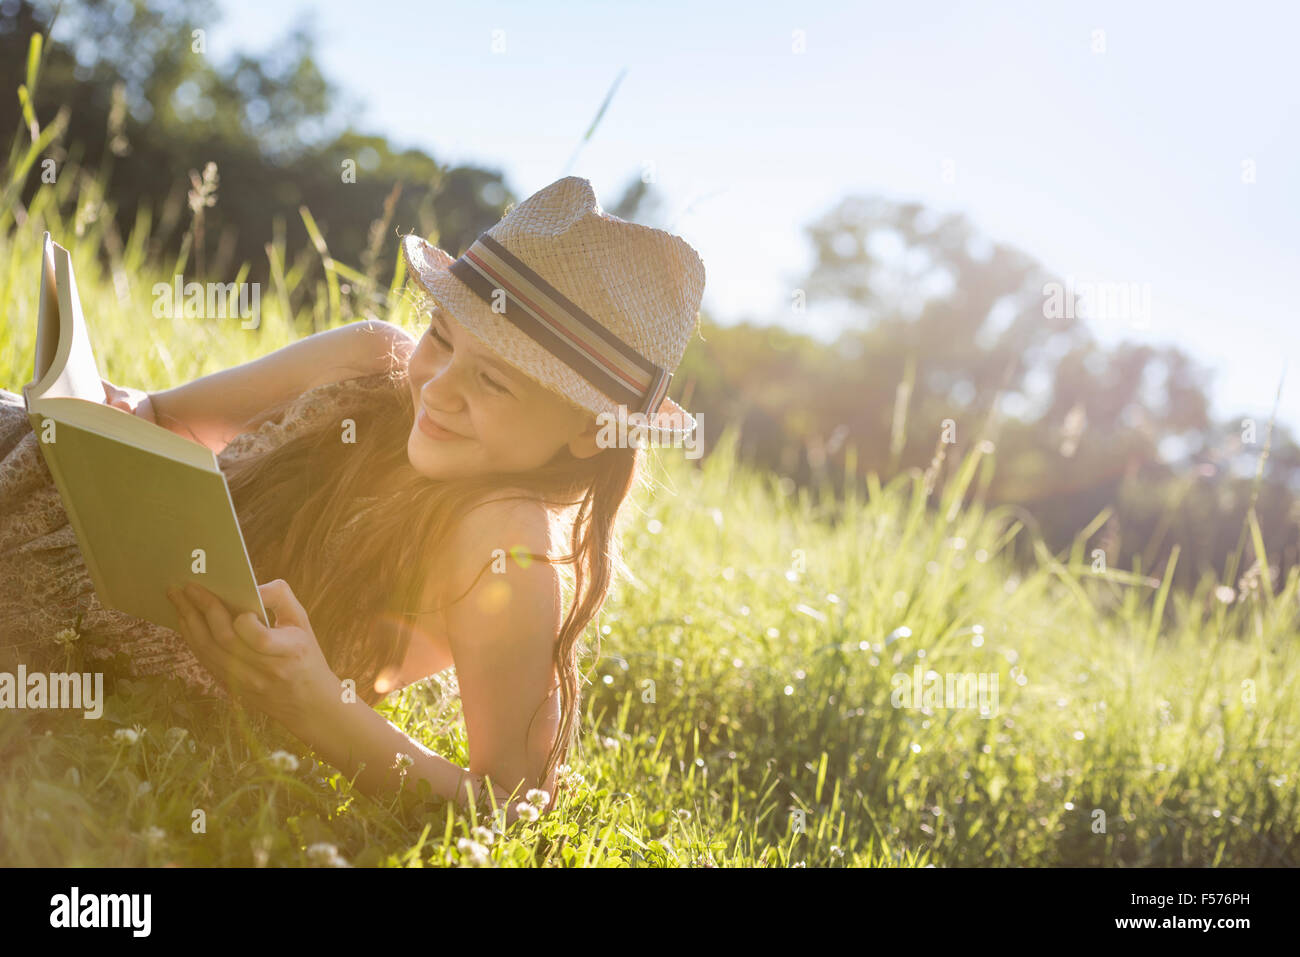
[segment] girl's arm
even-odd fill
[[[258,587],[265,606],[275,614],[277,625],[267,630],[251,613],[233,620],[224,604],[213,593],[191,583],[167,592],[178,611],[182,634],[202,664],[246,703],[268,714],[355,782],[362,792],[377,797],[397,791],[401,783],[398,755],[409,755],[413,762],[407,769],[407,779],[427,779],[434,794],[465,806],[478,795],[483,775],[470,772],[421,746],[359,698],[330,669],[307,622],[306,612],[282,579]],[[512,793],[492,779],[497,807],[505,806]],[[525,791],[518,788],[507,810],[507,823],[517,818],[513,805],[524,798]]]
[[[393,361],[392,353],[405,360],[414,344],[413,338],[399,327],[379,320],[364,320],[305,337],[257,359],[148,396],[154,422],[219,452],[244,429],[258,414],[321,384],[382,371]]]
[[[505,572],[484,574],[471,589],[469,584],[498,547],[508,554],[516,547],[547,555],[548,525],[542,505],[497,500],[470,511],[448,545],[448,553],[459,557],[445,584],[451,595],[467,594],[447,610],[446,618],[453,649],[470,747],[470,767],[466,770],[421,746],[351,692],[329,668],[302,607],[283,580],[258,587],[265,605],[275,613],[276,627],[267,630],[250,613],[233,622],[226,607],[211,593],[191,585],[174,595],[181,621],[181,632],[203,664],[249,704],[269,714],[350,778],[364,764],[356,784],[365,793],[377,795],[397,790],[402,780],[397,755],[410,755],[405,778],[427,780],[435,794],[466,805],[487,775],[499,805],[506,804],[508,822],[516,818],[515,806],[535,786],[558,727],[558,696],[550,693],[554,680],[551,652],[559,628],[561,607],[558,577],[554,566],[541,562],[519,563],[509,558]],[[554,799],[555,772],[541,786]]]
[[[359,699],[345,704],[341,693],[336,703],[320,708],[303,727],[289,729],[327,762],[352,780],[362,792],[377,798],[396,792],[402,785],[402,773],[397,763],[398,755],[408,755],[412,763],[404,770],[408,788],[411,781],[426,780],[434,793],[465,807],[478,794],[482,778],[430,750],[410,737],[372,708]],[[505,789],[494,785],[497,808],[505,805],[511,796]],[[517,793],[507,812],[507,822],[516,819],[512,804],[524,799],[524,793]],[[489,809],[480,803],[480,812]]]

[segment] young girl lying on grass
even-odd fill
[[[246,613],[234,619],[220,600],[195,584],[170,591],[192,657],[168,630],[99,606],[76,548],[40,552],[64,557],[31,564],[28,546],[36,533],[74,542],[46,471],[37,493],[30,475],[45,468],[17,396],[2,395],[0,514],[24,512],[22,537],[7,527],[0,555],[0,620],[17,639],[78,624],[83,637],[137,652],[142,671],[179,673],[201,686],[213,676],[237,698],[275,719],[373,795],[397,789],[402,777],[427,780],[435,794],[462,803],[506,805],[509,821],[531,788],[546,791],[545,807],[553,806],[557,771],[577,736],[580,694],[577,666],[583,633],[602,605],[619,562],[615,526],[618,511],[640,474],[643,444],[690,434],[696,421],[665,393],[697,320],[705,276],[698,254],[679,237],[607,215],[586,180],[568,176],[522,202],[457,259],[412,235],[401,246],[430,326],[418,341],[388,323],[364,322],[313,335],[254,361],[151,395],[105,383],[106,400],[218,451],[273,627]],[[417,744],[372,708],[386,693],[455,666],[469,745],[469,768],[463,768]],[[644,412],[652,426],[621,444],[608,442],[611,419]],[[573,565],[574,594],[563,615],[558,564]]]

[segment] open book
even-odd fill
[[[169,586],[195,581],[222,599],[234,616],[251,610],[268,623],[225,479],[211,449],[107,404],[100,373],[90,344],[68,251],[52,241],[48,231],[45,235],[33,381],[22,388],[27,411],[102,605],[178,631],[179,619],[165,592]]]

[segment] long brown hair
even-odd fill
[[[405,362],[395,361],[374,380],[384,387],[349,390],[345,411],[261,454],[230,462],[224,469],[258,581],[284,578],[302,603],[328,662],[339,677],[355,676],[358,696],[373,706],[386,691],[378,682],[404,660],[413,630],[407,616],[430,610],[416,607],[445,558],[441,547],[461,517],[487,497],[521,497],[488,493],[515,490],[546,503],[554,521],[572,515],[568,554],[531,557],[572,568],[572,597],[552,654],[559,680],[561,715],[559,730],[536,787],[541,788],[578,740],[581,686],[578,671],[584,631],[602,607],[615,574],[624,574],[615,524],[622,503],[641,476],[643,452],[636,448],[607,448],[583,460],[564,447],[544,466],[526,473],[490,473],[462,479],[434,480],[415,472],[406,457],[406,443],[415,415]],[[379,477],[394,473],[396,491],[367,506],[359,501],[376,489]],[[341,441],[345,417],[353,421],[354,441]],[[258,416],[261,421],[276,418],[289,403]]]

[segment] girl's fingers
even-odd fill
[[[230,615],[223,602],[210,592],[192,583],[188,583],[183,590],[186,595],[203,616],[214,639],[228,650],[233,651],[238,642]]]
[[[185,636],[192,643],[197,643],[206,646],[211,639],[202,623],[203,619],[181,589],[168,589],[168,596],[176,609],[182,625],[189,631]]]
[[[260,657],[269,654],[287,654],[281,647],[283,640],[277,640],[253,614],[240,615],[240,620],[232,621],[230,614],[223,602],[209,591],[191,583],[186,586],[186,590],[203,615],[208,624],[213,637],[224,650],[245,663],[256,667],[262,664]],[[242,619],[250,619],[260,632],[250,632],[247,622]]]
[[[223,649],[243,662],[256,668],[265,665],[265,656],[290,656],[296,651],[297,645],[288,635],[268,629],[252,612],[243,614],[232,621],[230,614],[223,602],[210,592],[197,586],[187,585],[186,590],[203,615],[212,636]]]
[[[260,621],[256,614],[248,612],[235,619],[233,626],[236,636],[249,651],[262,656],[289,656],[296,650],[297,644],[281,630],[269,628]]]
[[[212,640],[201,615],[181,590],[169,590],[168,595],[176,609],[180,622],[180,633],[202,665],[223,681],[229,681],[229,669],[221,658],[221,650]]]
[[[175,589],[168,593],[177,609],[182,625],[182,634],[202,664],[233,688],[247,688],[258,694],[265,683],[257,671],[239,658],[234,649],[225,646],[213,637],[206,617],[187,596],[184,589]],[[232,645],[239,646],[240,642],[234,640]]]
[[[309,628],[306,611],[293,593],[287,582],[281,578],[258,586],[259,593],[266,608],[274,613],[277,627],[291,624],[304,629]]]

